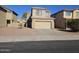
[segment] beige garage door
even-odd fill
[[[47,21],[38,21],[34,23],[36,24],[35,25],[34,28],[39,29],[51,29],[52,25],[52,22],[47,22],[49,21],[45,22]]]

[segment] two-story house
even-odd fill
[[[76,9],[72,10],[62,10],[50,16],[55,17],[54,24],[55,22],[55,28],[58,28],[67,29],[67,20],[75,19],[79,19],[79,9]]]
[[[53,29],[54,27],[54,18],[50,17],[51,13],[48,9],[44,8],[34,7],[31,9],[31,15],[27,22],[27,26],[32,28],[35,29]]]
[[[5,6],[0,6],[0,27],[7,27],[14,22],[16,22],[16,19],[17,13],[16,13],[13,11],[9,9],[4,7]]]

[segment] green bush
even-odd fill
[[[68,20],[67,23],[67,27],[71,29],[73,31],[79,31],[79,19],[70,19],[72,20]]]

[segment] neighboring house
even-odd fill
[[[17,23],[20,24],[21,24],[22,28],[26,27],[26,20],[21,18],[19,18],[18,20],[17,18]],[[18,26],[19,26],[19,25],[18,24]]]
[[[27,21],[27,26],[34,29],[53,29],[54,27],[54,18],[50,17],[51,13],[48,9],[44,8],[41,8],[35,7],[31,9],[31,16],[30,17]]]
[[[72,10],[62,10],[50,16],[55,17],[54,24],[55,22],[55,28],[58,28],[67,29],[67,20],[74,19],[78,19],[79,21],[79,9],[76,9]]]
[[[11,26],[9,25],[13,23],[17,21],[16,20],[17,13],[16,13],[13,11],[4,7],[5,6],[0,6],[0,29],[2,27],[6,27]]]

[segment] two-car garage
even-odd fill
[[[36,21],[35,23],[35,27],[33,28],[38,29],[52,29],[52,22],[50,21]]]
[[[32,24],[32,28],[35,29],[53,29],[54,27],[54,20],[52,19],[33,19]]]

